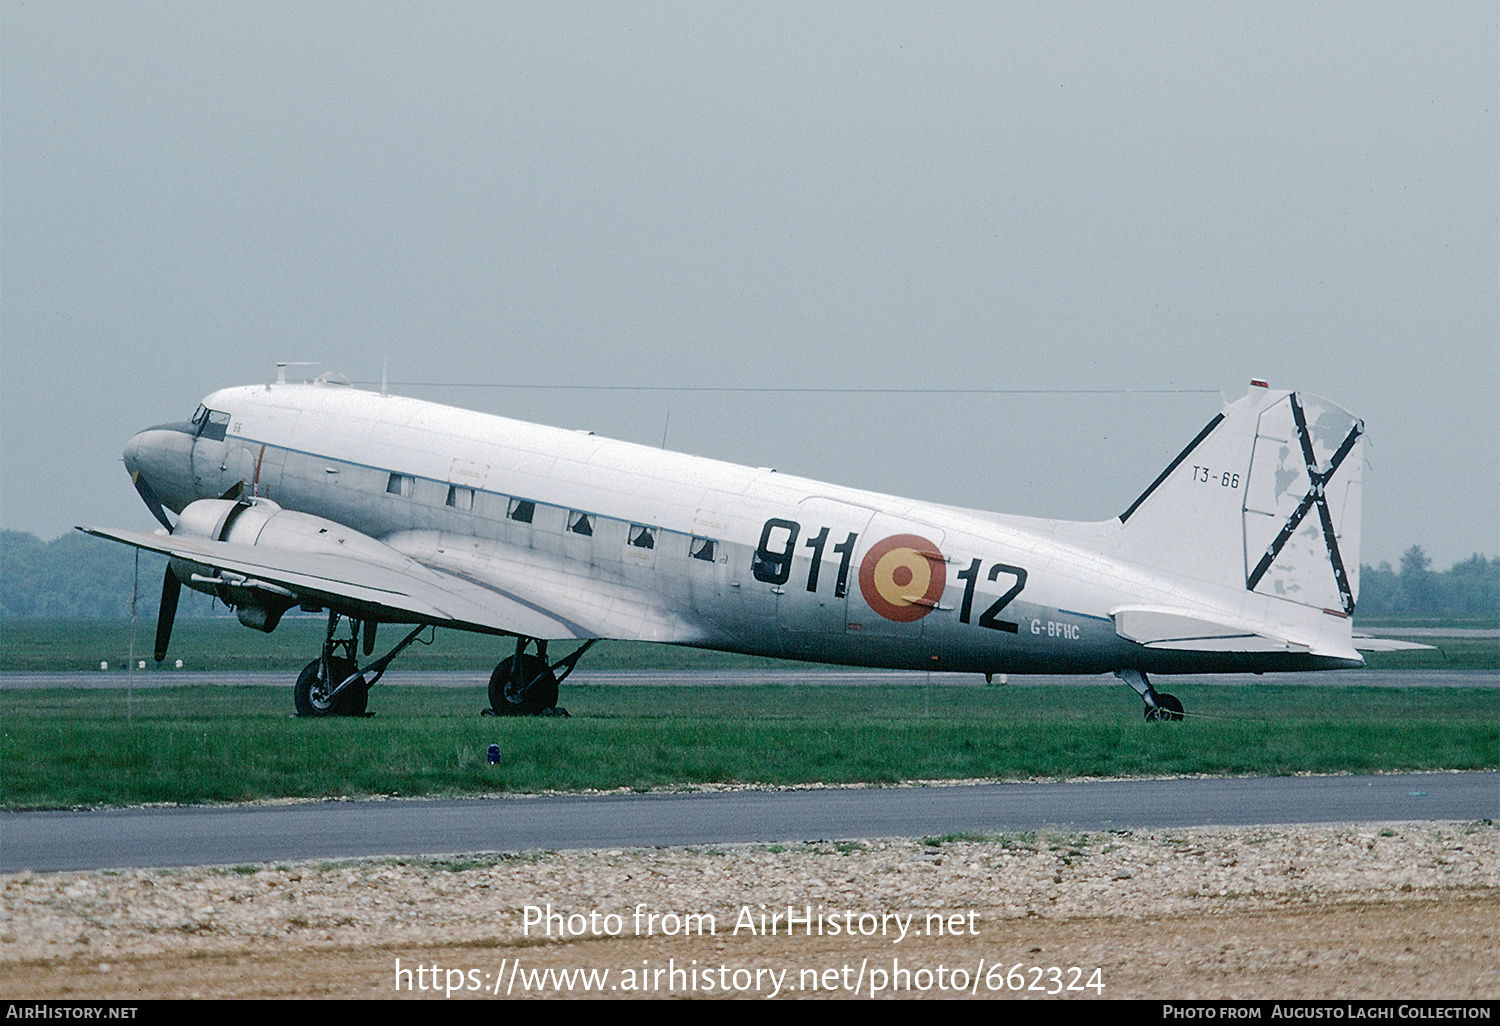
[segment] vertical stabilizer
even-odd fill
[[[1121,523],[1116,556],[1202,580],[1345,615],[1352,614],[1358,588],[1358,556],[1363,423],[1332,402],[1313,396],[1270,389],[1254,381],[1248,395],[1224,408],[1119,519]]]

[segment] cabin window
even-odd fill
[[[473,510],[474,494],[474,489],[450,484],[447,495],[446,505],[453,508],[464,511],[469,511]]]
[[[627,537],[629,546],[645,549],[654,549],[654,529],[648,526],[632,523],[629,528]]]
[[[585,536],[593,536],[593,517],[579,511],[570,511],[568,521],[568,531]]]
[[[507,517],[517,522],[532,523],[534,518],[535,510],[535,503],[529,500],[512,498],[509,502]]]
[[[413,493],[414,478],[410,476],[396,473],[390,473],[386,493],[409,498]]]
[[[715,561],[716,555],[716,544],[713,540],[693,535],[690,542],[690,556],[695,559],[711,562]]]

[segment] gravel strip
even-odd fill
[[[376,859],[231,867],[11,875],[0,877],[0,967],[59,960],[277,949],[290,945],[339,947],[535,943],[522,922],[525,906],[550,904],[557,913],[616,913],[628,922],[637,905],[661,913],[713,913],[723,934],[745,909],[821,906],[828,911],[927,913],[977,910],[984,923],[1033,918],[1145,917],[1394,902],[1464,893],[1500,896],[1500,828],[1484,822],[1001,835],[995,837],[739,846],[709,849],[613,850],[467,854],[446,859]]]

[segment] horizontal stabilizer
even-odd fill
[[[1435,646],[1393,639],[1354,635],[1352,639],[1353,645],[1357,650],[1365,652],[1381,652],[1419,650],[1436,650]]]
[[[1261,634],[1242,626],[1213,621],[1186,611],[1151,608],[1123,608],[1112,611],[1116,632],[1121,637],[1153,649],[1223,652],[1268,652],[1309,651],[1308,646]]]

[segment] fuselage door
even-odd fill
[[[234,441],[229,447],[221,463],[221,476],[217,494],[223,494],[237,484],[241,485],[241,495],[250,496],[256,493],[257,452],[244,445]]]
[[[874,515],[856,549],[850,584],[846,629],[867,636],[916,639],[922,636],[924,618],[939,609],[948,580],[947,559],[943,551],[945,532],[936,526],[881,512]]]
[[[777,621],[793,634],[844,635],[851,596],[858,592],[856,552],[865,535],[874,510],[821,496],[811,496],[799,502],[795,518],[787,518],[786,524],[795,526],[795,539],[789,526],[768,530],[757,572],[784,570],[786,577],[777,600]],[[769,555],[773,562],[767,566],[764,556]]]

